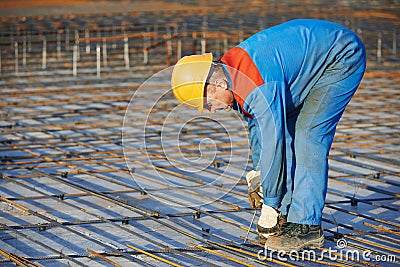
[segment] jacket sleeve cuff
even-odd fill
[[[279,197],[272,197],[274,198],[268,197],[264,197],[263,201],[264,204],[276,209],[280,206],[280,202],[281,202]]]

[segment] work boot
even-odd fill
[[[299,251],[305,248],[318,248],[323,246],[324,242],[324,235],[320,225],[311,225],[291,223],[287,223],[283,229],[281,235],[272,236],[267,239],[265,246],[268,249],[277,251],[282,250],[287,252],[292,251]]]
[[[286,221],[287,216],[280,213],[279,212],[277,223],[276,225],[270,228],[265,228],[257,224],[257,230],[259,241],[259,243],[264,244],[265,244],[268,237],[274,235],[280,235],[282,232],[283,227],[286,225],[287,221]]]
[[[259,239],[259,242],[263,244],[265,243],[267,238],[272,235],[280,234],[283,226],[285,225],[286,221],[286,216],[282,215],[282,213],[277,211],[274,209],[265,205],[263,205],[261,212],[260,218],[257,224],[257,231]]]

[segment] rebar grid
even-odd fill
[[[43,29],[41,18],[33,18],[29,34],[31,49],[26,66],[22,66],[22,51],[18,55],[18,74],[15,68],[14,47],[7,46],[12,53],[8,59],[1,48],[1,75],[0,166],[0,263],[12,262],[21,266],[61,266],[67,264],[75,266],[311,266],[388,266],[394,262],[376,262],[363,259],[331,259],[322,249],[316,250],[317,259],[299,259],[295,257],[286,261],[274,254],[262,260],[257,253],[264,248],[258,245],[256,231],[247,227],[255,211],[248,209],[247,186],[242,171],[251,169],[247,134],[241,131],[232,114],[221,114],[220,119],[238,134],[227,139],[226,133],[206,119],[194,121],[182,131],[179,148],[172,139],[179,130],[175,125],[160,126],[165,119],[164,110],[175,106],[173,100],[156,105],[149,118],[140,113],[129,127],[131,131],[123,152],[121,130],[129,101],[142,82],[162,66],[166,65],[164,43],[150,54],[150,65],[134,58],[133,43],[129,43],[129,60],[138,64],[124,68],[121,35],[155,30],[145,26],[118,26],[115,21],[140,19],[147,22],[148,15],[158,14],[158,30],[163,34],[181,24],[169,19],[177,13],[153,11],[147,14],[115,15],[108,25],[96,27],[98,19],[111,20],[108,14],[83,16],[89,31],[98,30],[114,51],[108,54],[108,70],[99,77],[96,73],[94,40],[79,36],[80,60],[77,77],[71,76],[71,59],[65,60],[62,55],[71,56],[75,27],[65,28]],[[369,52],[368,70],[361,85],[339,124],[330,156],[329,185],[322,223],[327,241],[324,248],[337,248],[337,239],[347,240],[347,250],[370,251],[372,255],[389,255],[396,261],[400,260],[399,183],[400,102],[398,58],[389,56],[388,42],[384,42],[384,64]],[[336,19],[350,22],[354,27],[369,29],[363,33],[370,51],[377,49],[375,36],[383,31],[382,40],[392,32],[386,25],[398,26],[398,17],[379,18],[380,8],[368,14],[374,18],[366,22],[365,13],[351,14],[347,8],[337,7]],[[192,41],[201,36],[224,17],[223,10],[214,14],[208,9],[190,9],[202,26],[193,22],[186,25],[183,49],[193,51]],[[200,150],[199,139],[212,138],[217,149],[216,156],[205,169],[195,174],[181,171],[176,165],[201,169],[179,157],[180,153],[191,159],[209,153],[210,146],[205,145],[206,150]],[[301,7],[273,3],[276,14],[263,22],[265,27],[281,21],[283,14],[308,14],[317,10],[324,17],[333,9],[316,5]],[[245,20],[240,28],[235,28],[237,22],[227,22],[231,29],[224,32],[232,44],[255,29],[250,27],[253,20]],[[38,39],[40,34],[47,34],[46,42],[48,57],[57,57],[57,33],[63,35],[60,61],[51,63],[47,57],[45,71],[40,71],[37,63],[42,62],[43,40]],[[27,29],[10,25],[7,19],[2,26],[8,29],[1,37],[1,46],[11,38],[18,42],[29,35]],[[208,34],[208,48],[222,54],[223,47],[217,44],[218,37]],[[208,203],[201,206],[181,206],[182,201],[200,201]],[[266,13],[258,5],[265,6],[257,2],[250,10],[250,14]],[[145,35],[146,45],[159,42],[158,37]],[[134,104],[145,110],[149,107],[148,98]],[[135,168],[128,168],[124,152],[129,154]],[[165,87],[170,81],[160,80],[153,87]],[[241,4],[236,1],[231,8],[240,13]],[[146,133],[140,128],[142,120],[147,120]],[[177,117],[176,125],[184,124],[184,118]],[[243,245],[243,238],[249,229],[248,241]],[[57,24],[57,20],[51,17],[46,20]],[[203,50],[199,41],[194,49]],[[160,144],[161,132],[166,139]],[[87,40],[90,49],[85,55]],[[164,28],[166,20],[173,23]],[[234,171],[226,172],[228,164]],[[140,38],[139,52],[143,48]],[[67,48],[66,37],[71,47]]]

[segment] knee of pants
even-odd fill
[[[295,143],[295,147],[296,161],[298,161],[298,156],[305,154],[305,156],[313,158],[318,161],[323,160],[328,156],[329,150],[333,140],[333,134],[324,134],[316,129],[306,128],[308,129],[300,129],[296,132]]]

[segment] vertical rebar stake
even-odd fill
[[[26,65],[26,53],[27,49],[26,40],[26,34],[23,39],[23,55],[22,62],[24,68]]]
[[[98,42],[96,45],[96,57],[97,61],[96,59],[97,73],[97,78],[100,78],[100,67],[101,69],[100,62],[101,58],[100,57],[100,46]]]
[[[125,33],[124,40],[124,54],[125,68],[128,69],[129,69],[129,49],[128,38]]]
[[[58,31],[56,38],[57,45],[56,52],[57,56],[57,60],[58,62],[61,58],[61,36],[59,32]]]
[[[151,38],[148,34],[148,32],[151,30],[147,27],[146,26],[146,31],[143,35],[143,64],[148,64],[148,49],[147,49],[151,44]]]
[[[153,31],[154,31],[153,40],[153,41],[157,42],[159,38],[159,29],[158,25],[155,25]]]
[[[106,67],[108,66],[107,55],[107,42],[105,38],[103,38],[103,67],[107,68]]]
[[[66,28],[65,31],[65,50],[69,50],[69,28]]]
[[[19,70],[18,61],[18,42],[15,41],[14,43],[15,57],[15,74],[18,74]]]
[[[168,59],[167,62],[168,60],[167,66],[170,66],[171,65],[170,61],[172,56],[172,35],[171,30],[168,26],[167,31],[167,55]]]
[[[85,27],[85,31],[86,45],[86,54],[89,54],[90,52],[90,43],[89,36],[90,38],[89,29],[88,27]]]
[[[223,51],[225,54],[228,50],[228,39],[226,36],[223,41]]]
[[[42,68],[43,70],[46,69],[46,65],[47,49],[47,45],[46,36],[43,36],[42,38],[43,42],[42,55]]]
[[[179,60],[182,56],[182,40],[180,39],[178,39],[177,44],[177,60]]]
[[[148,64],[148,50],[147,48],[143,48],[143,64],[146,64],[144,65]]]
[[[260,31],[264,29],[264,22],[263,18],[259,18],[258,20],[258,24],[259,28]]]
[[[239,43],[243,41],[243,20],[241,19],[239,19],[238,23],[239,33],[239,37],[238,35],[239,39]]]
[[[382,35],[379,31],[377,43],[377,63],[381,63],[382,61]]]
[[[112,48],[115,49],[117,47],[116,40],[114,37],[112,43]],[[112,36],[116,36],[117,32],[116,34],[116,25],[114,25],[113,28],[112,32]]]
[[[77,74],[77,52],[78,48],[76,43],[73,48],[73,69],[72,73],[73,71],[73,76],[75,76],[76,78]]]
[[[397,30],[395,29],[393,29],[393,40],[392,49],[393,57],[396,58],[397,54]]]
[[[206,42],[205,35],[203,32],[203,36],[201,40],[201,52],[202,54],[206,53]]]
[[[195,54],[197,53],[197,37],[196,32],[193,32],[192,35],[192,40],[193,40],[192,45],[193,49],[192,47],[192,53]]]
[[[75,30],[75,43],[77,46],[77,60],[80,61],[80,57],[79,42],[80,42],[79,39],[79,31],[77,30]]]
[[[208,18],[209,17],[205,16],[203,18],[202,32],[201,47],[201,52],[202,54],[206,53],[206,48],[207,42],[206,37],[207,39],[208,23]]]
[[[171,66],[171,52],[170,50],[172,46],[171,44],[171,40],[169,39],[167,39],[165,44],[166,46],[166,64],[167,66]]]
[[[28,31],[27,35],[28,43],[28,52],[31,52],[32,50],[32,36],[31,31]]]

